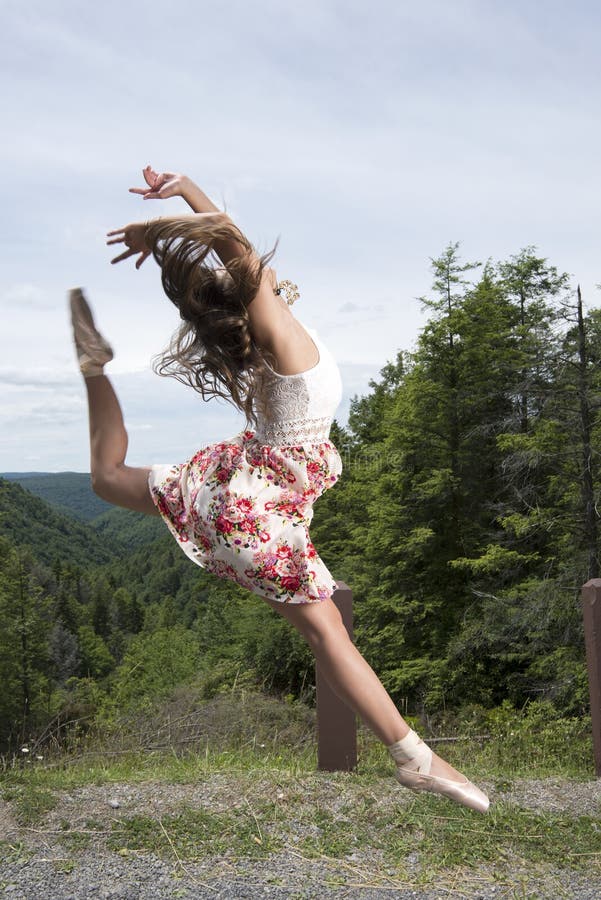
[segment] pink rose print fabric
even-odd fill
[[[309,530],[315,500],[338,480],[342,467],[339,453],[329,440],[295,446],[273,447],[259,443],[251,430],[230,439],[204,448],[184,464],[151,466],[149,488],[157,508],[182,550],[199,566],[219,576],[232,580],[258,595],[288,603],[317,602],[330,597],[336,588],[336,583],[311,542]]]

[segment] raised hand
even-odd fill
[[[107,237],[113,237],[113,239],[107,241],[107,245],[111,245],[120,243],[124,243],[128,249],[110,261],[113,264],[119,262],[139,253],[140,255],[135,264],[137,270],[143,263],[151,253],[151,249],[145,244],[145,236],[147,228],[147,223],[132,223],[122,228],[107,232]]]
[[[183,196],[184,188],[188,179],[184,175],[168,172],[158,173],[149,165],[143,169],[143,176],[148,186],[145,188],[130,188],[129,192],[144,196],[143,199],[165,199],[176,196]]]

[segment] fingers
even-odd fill
[[[117,235],[111,240],[106,241],[107,245],[111,245],[119,243],[125,243],[127,240],[127,228],[122,228],[107,232],[107,237],[111,237]]]
[[[130,187],[129,192],[139,195],[143,195],[143,199],[161,199],[161,195],[156,189],[156,184],[154,189],[149,188],[145,189],[131,188]]]
[[[136,262],[135,265],[136,269],[139,269],[144,262],[148,257],[149,256],[151,251],[147,250],[142,253],[140,257]]]
[[[161,189],[176,177],[175,173],[169,172],[158,173],[149,165],[143,169],[143,175],[148,187],[146,188],[129,188],[129,192],[142,196],[146,199],[165,199],[172,195],[171,193],[167,194],[160,194]]]
[[[143,170],[143,176],[150,188],[154,187],[157,176],[158,178],[158,173],[155,172],[149,164]]]
[[[138,250],[128,249],[118,256],[111,260],[111,264],[114,264],[126,259],[135,254],[139,252]]]
[[[154,171],[150,165],[147,165],[142,171],[143,176],[148,186],[147,188],[130,188],[129,192],[141,195],[145,194],[156,186],[157,181],[160,177],[158,173]]]

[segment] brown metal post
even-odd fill
[[[357,766],[357,738],[355,713],[334,693],[316,662],[316,692],[318,743],[318,770],[339,771],[350,771]],[[337,589],[331,598],[339,610],[350,638],[353,639],[352,591],[344,582],[337,582]]]
[[[595,774],[601,777],[601,579],[590,579],[582,588],[582,603],[589,688],[590,703],[592,722],[593,746],[595,769]]]

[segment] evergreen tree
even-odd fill
[[[80,657],[80,677],[85,678],[103,678],[114,668],[115,660],[103,638],[89,625],[82,625],[78,630],[78,642]]]
[[[51,625],[50,604],[32,575],[34,561],[28,549],[15,548],[4,538],[0,538],[0,636],[0,673],[3,690],[0,694],[0,736],[5,741],[24,741],[28,735],[43,719],[45,701],[48,695],[50,664],[48,642]]]
[[[76,636],[59,620],[55,624],[50,633],[49,644],[49,657],[52,664],[55,684],[60,687],[64,686],[69,678],[77,674],[81,663],[78,644]]]
[[[96,582],[93,589],[92,598],[92,625],[94,630],[104,641],[110,637],[112,624],[111,621],[110,598],[113,592],[110,583],[106,577],[100,577]]]

